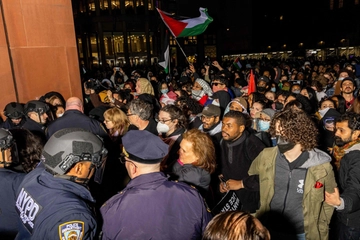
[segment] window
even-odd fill
[[[197,36],[191,36],[186,38],[185,37],[184,44],[187,45],[192,45],[197,44]]]
[[[207,45],[216,45],[216,35],[204,35],[204,44]]]
[[[172,46],[175,46],[176,45],[176,41],[174,37],[171,35],[170,36],[169,44]]]

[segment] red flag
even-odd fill
[[[250,75],[250,77],[248,85],[249,85],[248,88],[248,95],[249,95],[254,92],[256,92],[256,88],[255,77],[253,73],[253,70],[251,70]]]

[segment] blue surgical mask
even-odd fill
[[[276,92],[276,88],[274,87],[272,88],[271,89],[272,92]]]
[[[270,125],[270,121],[266,121],[259,119],[258,122],[258,130],[263,131],[267,131],[269,129]]]
[[[168,89],[161,89],[161,93],[164,94],[168,93]]]

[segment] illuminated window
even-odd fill
[[[95,11],[95,4],[94,0],[89,0],[88,5],[89,10],[91,11]]]
[[[185,37],[184,44],[187,45],[192,45],[197,44],[197,36],[191,36],[186,38]]]
[[[176,41],[174,37],[171,35],[170,36],[169,44],[172,46],[175,46],[176,45]]]
[[[133,0],[128,0],[126,1],[125,2],[125,7],[133,7]]]
[[[111,3],[111,8],[114,9],[120,9],[121,5],[120,7],[120,0],[112,0]]]

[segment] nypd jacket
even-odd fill
[[[103,240],[130,239],[170,239],[174,240],[195,239],[201,239],[204,229],[212,217],[205,207],[204,202],[197,190],[192,188],[184,183],[169,181],[165,175],[159,172],[141,175],[132,179],[124,190],[107,201],[100,210],[104,221],[102,230],[103,234]]]
[[[66,128],[82,128],[91,132],[103,138],[108,137],[108,135],[106,131],[103,127],[100,122],[95,119],[89,117],[77,110],[66,110],[63,116],[57,119],[49,125],[48,129],[47,130],[47,138],[49,138],[57,131]]]
[[[96,232],[97,224],[94,215],[89,206],[94,200],[88,190],[81,185],[61,178],[56,178],[40,166],[27,175],[20,186],[17,193],[16,208],[20,221],[20,228],[16,238],[20,240],[31,239],[61,239],[73,239],[69,237],[76,239],[93,239]]]
[[[0,228],[0,239],[7,237],[15,237],[18,230],[18,217],[15,209],[16,191],[21,182],[25,176],[25,173],[17,173],[5,168],[0,168]]]
[[[328,226],[333,213],[333,207],[325,203],[324,199],[325,191],[329,192],[333,192],[336,185],[333,169],[330,163],[331,159],[327,154],[317,149],[309,151],[309,158],[301,167],[307,169],[303,190],[303,198],[302,203],[304,223],[304,227],[306,239],[313,240],[321,240],[328,239],[329,231]],[[274,195],[275,183],[275,162],[278,151],[278,147],[274,147],[270,148],[265,148],[253,162],[249,170],[249,175],[259,175],[260,191],[260,208],[256,213],[256,217],[260,218],[270,211],[270,205]]]

